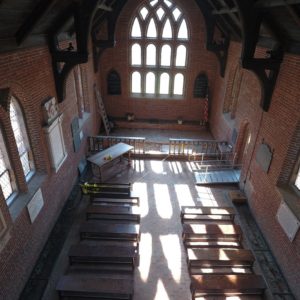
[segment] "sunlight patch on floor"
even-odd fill
[[[141,218],[145,217],[149,212],[148,192],[147,189],[147,183],[139,182],[135,182],[133,185],[133,192],[134,194],[139,196],[140,200],[140,204]]]
[[[188,184],[175,184],[174,186],[178,202],[180,207],[185,206],[194,206],[195,204],[191,193],[190,188]]]
[[[144,172],[145,168],[145,164],[144,160],[133,160],[132,163],[133,168],[135,172],[140,173]]]
[[[217,201],[214,196],[211,189],[208,187],[196,186],[197,193],[198,195],[197,200],[198,204],[205,206],[219,206]]]
[[[157,283],[157,289],[156,294],[154,300],[170,300],[170,299],[165,288],[164,284],[160,278]]]
[[[160,237],[160,241],[162,246],[163,252],[168,264],[168,268],[170,271],[174,280],[178,283],[180,282],[181,276],[181,251],[179,237],[177,234],[171,234],[167,235],[161,235]]]
[[[155,206],[158,214],[161,218],[166,219],[171,219],[173,212],[172,204],[171,203],[169,190],[167,184],[154,184],[153,186],[154,190]]]
[[[147,282],[151,265],[152,257],[152,246],[153,248],[152,241],[152,237],[150,233],[142,233],[141,236],[141,240],[139,248],[140,258],[139,268],[141,279],[145,282]]]
[[[157,174],[166,174],[165,170],[164,172],[163,162],[161,161],[152,160],[151,163],[150,161],[152,171]]]

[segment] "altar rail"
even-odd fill
[[[217,155],[219,152],[219,145],[223,144],[225,142],[221,142],[213,140],[209,140],[189,139],[180,139],[170,138],[169,141],[169,153],[170,155],[191,156],[198,154],[207,155]]]

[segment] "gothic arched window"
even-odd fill
[[[129,31],[130,49],[131,90],[131,94],[139,94],[139,96],[146,96],[150,94],[164,98],[183,97],[188,57],[189,35],[188,25],[182,10],[171,0],[147,0],[137,11]]]

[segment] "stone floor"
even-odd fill
[[[193,162],[170,161],[164,160],[134,160],[130,167],[124,162],[113,166],[107,170],[105,182],[133,183],[133,192],[140,197],[141,205],[141,230],[140,253],[140,266],[135,270],[134,279],[135,284],[134,291],[134,300],[190,300],[191,298],[189,286],[190,282],[186,264],[186,256],[182,242],[181,235],[180,208],[185,205],[194,205],[217,206],[232,205],[227,196],[228,189],[237,189],[237,186],[226,186],[215,188],[196,186],[193,171]],[[72,212],[73,224],[60,253],[54,265],[46,287],[42,298],[23,298],[33,300],[37,299],[50,300],[57,300],[58,298],[55,287],[59,279],[68,269],[68,259],[67,254],[71,245],[79,242],[79,236],[78,232],[81,222],[85,219],[84,212],[85,208],[88,204],[88,199],[85,195],[76,206],[70,207]],[[247,240],[247,235],[254,236],[248,233],[253,230],[259,231],[255,226],[255,221],[248,226],[244,226],[244,244],[245,248],[251,248],[251,240]],[[162,133],[158,135],[156,130],[152,132],[147,130],[148,135],[156,139],[163,139],[168,137]],[[209,132],[205,135],[190,133],[190,135],[179,135],[188,138],[210,138]],[[131,136],[129,129],[115,133],[119,135]],[[135,136],[145,136],[145,130],[135,131]],[[291,298],[273,298],[268,291],[266,299],[293,299]],[[261,274],[261,267],[255,262],[255,271]],[[246,223],[238,216],[235,221],[242,225]],[[248,219],[251,217],[240,210],[240,217],[244,216]],[[178,137],[175,132],[173,137]]]

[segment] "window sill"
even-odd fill
[[[79,130],[81,130],[86,122],[88,121],[91,115],[91,113],[84,112],[81,119],[80,117],[78,121],[79,125]]]
[[[141,100],[150,100],[148,99],[155,100],[159,100],[157,101],[164,100],[184,100],[184,99],[183,95],[176,95],[172,96],[166,95],[160,95],[148,94],[136,93],[132,93],[130,96],[133,98],[137,99],[137,98]]]
[[[227,125],[232,129],[234,129],[235,125],[235,119],[231,118],[231,114],[230,112],[228,113],[223,113],[223,117]]]
[[[280,194],[282,199],[293,213],[294,215],[300,223],[300,196],[294,191],[292,187],[288,186],[278,186],[277,188]]]
[[[9,210],[12,220],[15,221],[20,214],[21,212],[27,205],[32,198],[36,192],[41,186],[45,180],[47,175],[43,173],[35,173],[34,175],[28,183],[28,192],[24,193],[20,193],[15,196],[12,202],[9,206]]]

